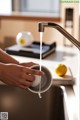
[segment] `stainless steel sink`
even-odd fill
[[[31,92],[27,90],[27,91],[19,89],[19,88],[12,87],[4,85],[0,85],[0,112],[8,112],[8,114],[9,120],[65,120],[64,109],[63,96],[63,92],[61,88],[53,85],[51,87],[48,91],[42,94],[42,98],[40,99],[37,94],[31,93]]]

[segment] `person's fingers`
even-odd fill
[[[25,79],[27,80],[22,79],[20,81],[19,79],[19,84],[22,85],[23,85],[28,87],[32,85],[32,81]]]
[[[27,87],[23,85],[19,85],[19,88],[24,89],[28,88]]]
[[[29,63],[20,63],[20,65],[22,65],[26,67],[30,67],[34,65],[39,65],[39,64],[31,62],[27,62]]]
[[[31,74],[40,75],[44,75],[44,72],[41,71],[28,68],[24,68],[23,71],[27,74]]]
[[[35,80],[35,76],[31,74],[30,75],[26,74],[25,74],[21,77],[26,80],[33,81]]]
[[[29,68],[28,73],[39,75],[44,75],[44,72],[37,70],[30,69]]]
[[[35,80],[35,76],[33,75],[26,75],[26,80],[33,81]]]

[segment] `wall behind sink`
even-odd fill
[[[15,38],[18,32],[23,31],[28,31],[32,32],[34,39],[34,40],[39,41],[40,38],[38,37],[40,36],[38,30],[38,22],[40,21],[31,21],[25,20],[27,21],[17,20],[2,20],[0,24],[1,24],[0,29],[0,41],[1,45],[0,47],[4,48],[5,47],[7,46],[5,44],[9,45],[7,44],[7,39],[5,38],[13,38],[12,40],[8,41],[9,42],[13,44],[13,42],[14,44],[16,40],[15,39]],[[73,17],[74,21],[73,21],[74,23],[74,28],[73,26],[74,32],[73,36],[77,39],[79,40],[79,16],[78,11],[79,11],[78,7],[78,3],[61,3],[61,10],[60,12],[61,20],[58,24],[62,26],[63,27],[64,27],[65,15],[65,8],[69,8],[69,7],[74,9],[74,19]],[[52,43],[53,41],[57,41],[58,46],[59,45],[63,45],[63,35],[62,35],[56,30],[52,28],[47,28],[49,29],[45,29],[45,31],[43,35],[43,41],[47,43]],[[54,20],[53,22],[55,22]],[[13,41],[14,39],[14,42]]]

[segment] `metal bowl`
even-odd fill
[[[43,71],[45,73],[42,77],[41,75],[41,80],[38,85],[34,86],[31,86],[28,88],[31,92],[36,93],[41,93],[45,92],[51,87],[52,81],[52,76],[50,72],[46,67],[42,66],[41,67],[41,71]],[[36,66],[38,65],[30,67],[33,69],[40,70],[40,66]],[[40,90],[40,86],[41,84],[41,88]],[[40,76],[39,75],[39,77],[40,77]],[[37,80],[36,79],[36,81],[37,81]]]

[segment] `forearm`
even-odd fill
[[[19,64],[19,62],[13,58],[8,54],[4,51],[0,49],[0,62],[5,63],[10,63]]]

